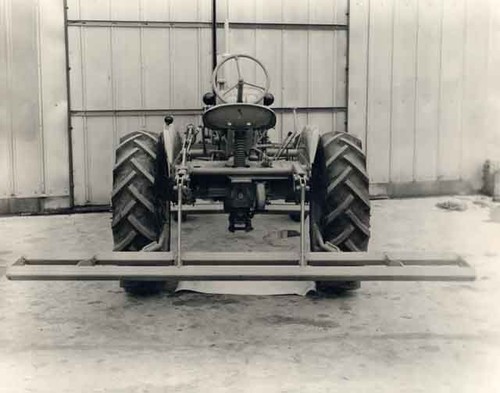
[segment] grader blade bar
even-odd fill
[[[294,252],[231,252],[217,253],[187,252],[182,254],[181,266],[174,252],[115,252],[106,254],[100,254],[90,258],[21,258],[7,270],[7,277],[12,280],[118,280],[122,279],[141,280],[255,280],[358,281],[470,281],[475,279],[474,270],[459,256],[448,254],[392,254],[313,252],[306,254],[306,266],[299,265],[300,255]]]

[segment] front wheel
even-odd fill
[[[312,168],[310,214],[310,237],[311,251],[324,251],[357,252],[367,250],[370,236],[370,215],[369,180],[366,168],[366,158],[361,146],[361,141],[352,135],[342,132],[330,132],[321,136],[315,161]],[[319,292],[336,292],[360,288],[359,282],[352,281],[340,282],[320,281],[316,283]]]

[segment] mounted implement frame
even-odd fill
[[[29,259],[20,258],[15,264],[8,268],[7,277],[12,280],[121,280],[125,279],[138,280],[233,280],[350,281],[470,281],[475,279],[474,270],[459,256],[452,254],[399,253],[340,253],[310,252],[305,255],[301,266],[299,252],[221,252],[186,252],[180,260],[174,252],[109,252],[89,257],[53,258],[38,257]]]

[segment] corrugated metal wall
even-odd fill
[[[358,0],[351,2],[351,22],[349,90],[349,131],[361,136],[366,142],[372,182],[385,185],[392,183],[393,187],[383,187],[377,192],[400,190],[404,193],[404,185],[410,193],[418,189],[418,183],[435,191],[443,185],[464,182],[477,189],[481,182],[481,167],[486,158],[500,160],[500,3],[496,0]]]
[[[68,5],[71,78],[71,102],[73,117],[75,200],[77,204],[108,204],[114,148],[120,136],[137,129],[161,130],[164,113],[174,113],[178,127],[182,129],[186,123],[200,123],[201,96],[210,89],[211,63],[211,0],[169,1],[134,0],[122,1],[87,1],[71,0]],[[254,55],[262,61],[269,71],[271,79],[271,91],[276,97],[274,107],[278,107],[278,127],[275,134],[276,140],[294,127],[291,109],[298,106],[298,127],[312,122],[325,130],[345,130],[347,43],[347,1],[314,0],[306,1],[231,0],[227,2],[218,0],[218,21],[225,20],[227,10],[232,24],[230,35],[230,52]],[[219,53],[224,51],[226,37],[219,28]]]
[[[366,143],[374,192],[426,194],[439,191],[442,184],[469,183],[477,189],[480,184],[482,163],[486,158],[499,159],[500,152],[500,8],[497,0],[354,0],[350,2],[349,63],[349,131],[360,136]],[[174,109],[178,123],[196,122],[201,94],[209,88],[210,62],[210,0],[70,0],[68,6],[72,92],[75,193],[77,204],[108,203],[114,146],[120,135],[137,128],[160,129],[163,110]],[[67,146],[63,8],[63,0],[0,0],[0,204],[9,199],[62,195],[67,204],[69,163]],[[230,0],[229,11],[232,22],[259,24],[238,26],[232,30],[231,49],[257,55],[271,71],[272,87],[280,107],[299,107],[299,123],[317,123],[323,129],[344,129],[344,113],[331,109],[345,106],[345,58],[346,32],[323,25],[346,24],[347,1],[311,0]],[[293,117],[286,111],[279,115],[280,125],[276,137],[293,127]],[[219,20],[224,20],[227,7],[225,1],[219,0]],[[300,28],[284,28],[267,24],[301,23]],[[219,50],[224,49],[224,37],[220,33]],[[151,25],[139,24],[143,21],[154,21]]]
[[[0,0],[0,205],[4,205],[10,198],[59,197],[57,207],[68,205],[69,185],[65,62],[64,16],[61,0]]]

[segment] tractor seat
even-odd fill
[[[203,113],[203,122],[205,127],[216,130],[243,129],[271,129],[276,123],[276,116],[273,110],[267,107],[261,105],[245,103],[231,103],[227,104],[222,104],[214,106]]]

